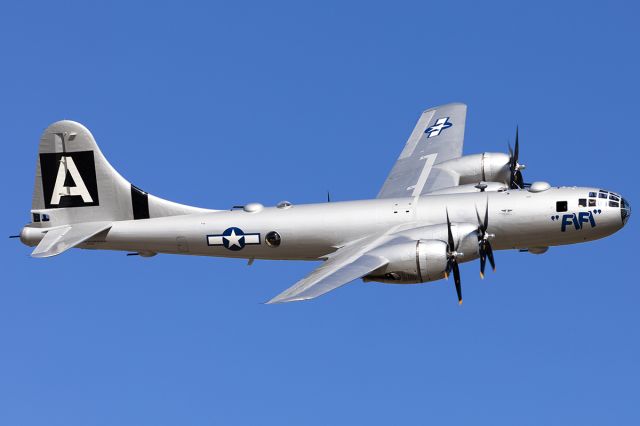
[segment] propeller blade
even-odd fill
[[[517,125],[516,130],[515,146],[513,150],[509,144],[510,163],[509,164],[510,169],[509,188],[512,189],[520,189],[524,188],[524,183],[521,171],[519,170],[523,167],[518,163],[519,155],[519,128]]]
[[[458,299],[458,302],[461,306],[462,302],[462,298],[461,285],[460,274],[457,262],[453,261],[453,272],[455,285]]]
[[[459,304],[462,304],[461,284],[459,267],[457,262],[454,241],[451,228],[451,224],[450,219],[448,214],[448,210],[446,210],[447,227],[448,235],[448,259],[447,266],[445,272],[445,277],[449,278],[448,277],[450,271],[452,270],[454,277],[454,281],[456,289]]]
[[[524,183],[523,176],[520,170],[517,170],[515,173],[515,182],[520,188],[524,188]]]
[[[479,229],[480,230],[484,232],[484,228],[483,223],[481,219],[476,204],[476,213]]]
[[[487,232],[488,226],[488,197],[487,200],[485,210],[484,219],[481,219],[476,205],[476,214],[479,228],[478,233],[480,265],[480,275],[483,279],[486,266],[486,260],[488,256],[491,256],[490,261],[493,266],[493,259],[492,252]]]
[[[482,225],[483,227],[483,232],[486,232],[488,228],[488,196],[487,199],[485,211],[484,221]]]
[[[486,253],[487,256],[494,272],[496,271],[495,261],[493,255],[492,249],[490,244],[491,243],[487,242]]]
[[[448,209],[446,212],[447,225],[448,235],[448,239],[449,251],[454,251],[455,249],[454,245],[454,241],[451,229],[451,224],[448,213]]]
[[[488,197],[487,197],[485,209],[484,219],[481,219],[478,211],[477,204],[475,207],[476,215],[478,223],[479,230],[482,231],[483,235],[482,235],[484,238],[484,234],[487,230],[488,226]]]
[[[518,163],[519,153],[519,130],[517,125],[516,130],[515,146],[513,158],[514,158],[514,164],[516,164]]]
[[[514,156],[513,151],[510,144],[509,145],[509,154],[510,158],[509,165],[510,172],[509,183],[509,188],[513,189],[514,187],[515,171],[516,165],[514,161]]]

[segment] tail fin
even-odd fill
[[[48,227],[85,222],[110,222],[122,220],[144,219],[209,211],[204,209],[178,204],[152,196],[126,181],[107,161],[98,147],[90,131],[79,123],[65,120],[54,123],[47,128],[41,137],[32,205],[32,220],[36,226]]]

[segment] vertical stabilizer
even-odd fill
[[[85,222],[132,220],[138,220],[208,211],[204,209],[178,204],[152,196],[131,184],[120,175],[106,160],[89,130],[80,123],[64,120],[50,125],[44,132],[41,138],[36,168],[36,176],[32,204],[32,220],[36,226],[47,227]]]

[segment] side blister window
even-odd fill
[[[266,234],[265,240],[268,246],[272,247],[276,247],[280,246],[281,242],[281,238],[279,234],[275,231],[272,231]]]

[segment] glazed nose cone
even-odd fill
[[[626,225],[626,224],[629,219],[631,214],[631,210],[629,202],[624,198],[622,198],[621,213],[621,217],[623,226]]]

